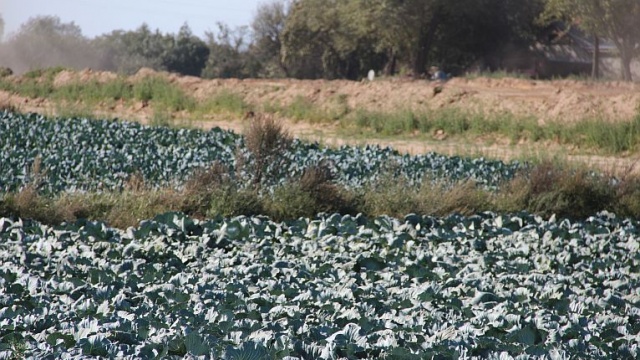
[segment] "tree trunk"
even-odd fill
[[[631,63],[633,58],[632,55],[632,51],[629,51],[626,47],[622,47],[620,55],[621,61],[621,73],[623,81],[633,81],[631,70]]]
[[[391,76],[395,75],[396,71],[397,61],[397,57],[395,52],[392,48],[389,51],[389,59],[384,69],[384,74],[387,76]]]
[[[425,72],[426,68],[426,62],[428,50],[426,44],[420,44],[416,50],[416,55],[415,53],[413,64],[412,66],[413,76],[418,78],[422,76]]]
[[[414,55],[412,70],[415,77],[419,77],[425,73],[427,67],[426,64],[436,30],[439,24],[437,13],[430,19],[428,26],[422,26],[420,32],[419,40],[416,46],[416,52]]]
[[[598,79],[600,75],[599,67],[600,65],[600,49],[599,38],[598,36],[594,34],[594,46],[592,64],[592,79]]]

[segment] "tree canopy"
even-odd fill
[[[0,45],[0,65],[9,66],[18,72],[45,66],[89,67],[126,73],[132,73],[143,67],[189,75],[221,78],[274,77],[362,79],[371,69],[388,75],[403,74],[422,76],[434,65],[447,72],[457,74],[479,64],[492,64],[511,48],[527,49],[542,37],[544,28],[553,21],[561,20],[614,43],[622,61],[622,79],[631,80],[631,62],[640,52],[640,0],[300,0],[268,0],[258,6],[250,26],[233,28],[221,23],[201,39],[193,33],[186,22],[175,35],[154,30],[145,24],[134,30],[117,30],[92,39],[84,37],[79,27],[73,23],[62,23],[58,17],[39,17],[31,19]],[[3,22],[0,16],[0,37]]]

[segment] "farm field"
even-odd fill
[[[0,219],[0,314],[0,358],[77,358],[81,357],[126,358],[317,359],[564,359],[569,358],[636,359],[640,342],[639,223],[603,213],[578,223],[525,215],[504,216],[488,213],[470,217],[453,216],[438,218],[409,215],[402,219],[331,215],[277,224],[261,216],[200,221],[170,212],[124,231],[85,221],[53,227],[26,220]]]
[[[417,359],[484,358],[494,359],[637,358],[640,339],[640,275],[639,222],[604,211],[570,221],[557,216],[539,216],[523,212],[500,213],[480,211],[473,215],[432,216],[406,213],[397,217],[331,213],[275,221],[263,215],[196,218],[177,212],[158,213],[127,228],[115,228],[102,221],[82,219],[50,224],[13,216],[0,218],[0,358],[130,358]],[[256,186],[256,172],[242,163],[256,161],[247,138],[229,131],[184,129],[81,118],[56,119],[5,112],[0,115],[1,146],[0,189],[8,195],[32,187],[45,198],[71,194],[123,193],[134,175],[151,188],[182,188],[196,170],[217,162],[232,170],[239,189]],[[408,193],[420,186],[446,188],[464,180],[489,193],[497,191],[531,164],[426,154],[413,156],[377,146],[332,148],[295,139],[259,179],[259,191],[266,194],[294,188],[289,181],[321,162],[335,175],[331,183],[350,190],[365,189],[386,173]],[[599,179],[598,173],[587,173],[589,178]]]
[[[194,170],[206,167],[216,161],[235,169],[237,160],[248,155],[243,136],[216,128],[209,131],[148,126],[133,122],[101,120],[94,121],[84,118],[55,119],[33,114],[23,115],[6,112],[0,114],[0,130],[3,135],[0,145],[0,156],[6,160],[0,170],[0,190],[14,191],[28,184],[36,175],[30,170],[37,158],[40,162],[39,190],[50,193],[69,191],[123,190],[130,175],[139,174],[145,182],[154,186],[169,185],[180,186]],[[307,167],[324,161],[336,177],[336,182],[348,187],[357,188],[376,180],[385,168],[391,166],[395,172],[413,183],[419,183],[426,177],[452,181],[470,179],[490,187],[512,177],[522,164],[518,162],[505,163],[501,161],[444,156],[433,153],[412,156],[400,153],[392,149],[375,146],[331,148],[294,139],[291,148],[283,155],[282,164],[286,167],[270,174],[279,176],[263,179],[265,187],[284,183],[289,178],[302,174]],[[244,155],[236,157],[237,150]],[[243,178],[240,174],[237,181]]]
[[[382,359],[637,358],[640,339],[640,262],[638,234],[640,183],[633,174],[638,130],[637,88],[626,84],[589,84],[567,81],[539,82],[520,79],[453,79],[437,95],[433,84],[385,79],[374,83],[278,81],[208,81],[144,71],[126,80],[112,74],[55,70],[2,81],[0,130],[0,359],[67,358]],[[301,141],[278,134],[272,149],[255,147],[262,128],[252,134],[247,125],[263,119],[262,112],[279,119]],[[557,151],[568,159],[627,170],[603,173],[574,165],[515,161],[531,146],[531,154]],[[90,120],[91,115],[128,118],[138,121]],[[59,119],[21,111],[63,115]],[[474,153],[510,160],[490,160]],[[255,112],[258,119],[239,119]]]

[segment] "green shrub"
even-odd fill
[[[296,219],[300,217],[314,217],[317,213],[317,204],[311,193],[302,189],[300,185],[293,184],[276,188],[269,202],[267,207],[269,215],[275,220],[279,221]]]

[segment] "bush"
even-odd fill
[[[287,157],[283,155],[289,152],[293,139],[287,130],[273,116],[262,114],[258,114],[250,119],[250,123],[244,134],[246,147],[248,151],[247,156],[240,156],[237,160],[239,171],[250,178],[256,189],[260,188],[263,180],[270,178],[275,179],[281,178],[282,173],[286,167]]]
[[[607,176],[601,175],[584,168],[574,168],[564,164],[554,163],[550,161],[543,161],[528,171],[520,174],[519,178],[513,180],[511,185],[505,188],[505,196],[512,197],[522,202],[520,209],[524,209],[530,212],[546,215],[555,214],[560,217],[573,218],[582,218],[593,215],[600,211],[609,209],[614,211],[616,203],[616,193]]]
[[[328,213],[355,214],[359,212],[359,206],[355,195],[333,183],[333,177],[328,166],[322,163],[308,168],[299,179],[289,181],[286,185],[276,188],[268,204],[267,209],[273,218],[279,220],[288,220],[303,217],[313,217],[322,212]]]

